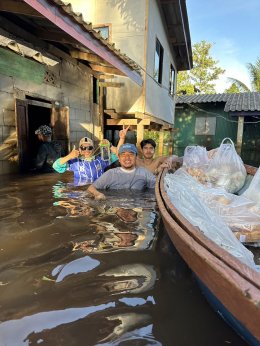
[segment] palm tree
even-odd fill
[[[260,58],[257,58],[256,62],[255,64],[249,63],[247,65],[248,71],[249,69],[249,74],[251,82],[251,89],[246,85],[242,82],[236,79],[232,78],[228,78],[229,80],[237,86],[240,92],[248,92],[253,91],[260,92]]]

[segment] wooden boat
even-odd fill
[[[237,333],[251,345],[260,345],[260,274],[230,254],[205,236],[195,227],[188,222],[178,211],[173,205],[164,188],[164,178],[166,170],[158,178],[156,186],[156,196],[159,209],[166,229],[175,247],[190,268],[194,273],[203,292],[210,303],[217,312],[235,329]],[[247,170],[248,174],[255,175],[256,168],[245,165]]]

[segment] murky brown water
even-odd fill
[[[1,178],[0,221],[0,346],[41,345],[69,346],[74,345],[143,345],[210,346],[228,345],[241,346],[245,344],[211,309],[200,292],[191,273],[173,248],[160,223],[153,193],[114,192],[109,194],[106,202],[96,202],[88,198],[85,187],[74,187],[68,183],[71,179],[70,175],[51,175]]]

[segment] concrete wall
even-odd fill
[[[169,95],[170,63],[175,67],[174,60],[172,56],[163,24],[157,3],[158,2],[150,0],[149,3],[148,31],[147,46],[147,62],[146,71],[147,69],[145,100],[145,112],[152,114],[170,123],[174,123],[174,104],[172,96]],[[157,84],[153,78],[155,50],[156,38],[159,40],[164,50],[163,63],[162,81],[161,85]]]
[[[109,25],[111,29],[110,32],[110,38],[111,42],[115,43],[115,48],[119,49],[129,57],[143,67],[145,56],[144,50],[145,44],[145,8],[146,0],[136,0],[121,2],[114,0],[72,0],[71,3],[74,11],[82,13],[85,21],[90,22],[94,25]],[[143,111],[143,105],[142,88],[137,85],[128,78],[116,76],[112,82],[124,83],[124,87],[118,88],[107,88],[107,109],[115,109],[119,112]]]
[[[99,130],[97,118],[97,107],[92,104],[92,76],[87,68],[70,58],[63,55],[59,64],[49,69],[57,77],[55,85],[45,83],[37,84],[19,79],[13,76],[0,75],[0,174],[15,172],[18,170],[17,159],[17,138],[15,114],[15,98],[23,99],[27,96],[43,99],[47,101],[57,101],[63,106],[67,106],[69,110],[70,130],[70,139],[71,145],[78,144],[79,139],[85,136],[92,137],[91,133],[95,131],[95,135],[99,136]]]

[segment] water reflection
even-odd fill
[[[106,192],[107,201],[97,202],[89,197],[84,186],[76,187],[70,184],[72,176],[65,173],[62,177],[63,181],[57,181],[58,175],[20,176],[0,180],[0,223],[0,345],[11,346],[47,344],[51,346],[92,345],[170,345],[185,345],[216,346],[224,344],[226,340],[237,346],[244,346],[244,342],[230,330],[215,314],[204,300],[191,278],[190,272],[177,255],[173,256],[171,249],[164,245],[160,236],[159,218],[154,194],[150,192],[144,193],[127,191],[113,192]],[[205,333],[196,333],[203,329]]]

